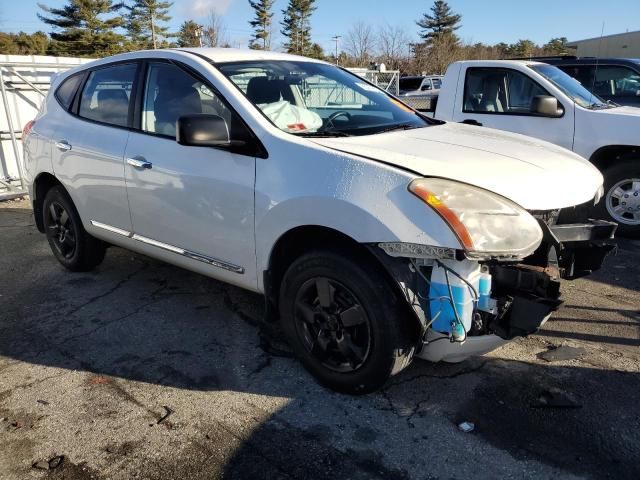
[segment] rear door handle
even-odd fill
[[[483,124],[482,123],[477,121],[478,120],[470,119],[466,119],[461,122],[461,123],[470,125],[479,126],[483,126]]]
[[[65,140],[61,140],[55,143],[56,148],[57,148],[62,151],[68,151],[72,149],[72,146]]]
[[[128,158],[126,163],[136,168],[143,169],[151,169],[152,167],[152,163],[145,160],[145,159],[140,157],[136,158]]]

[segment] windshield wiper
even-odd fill
[[[399,130],[407,130],[419,128],[423,128],[423,126],[418,126],[410,124],[398,124],[386,128],[379,131],[375,132],[376,134],[389,132]]]
[[[349,137],[353,135],[342,131],[318,131],[316,132],[312,132],[296,133],[293,135],[309,138],[335,137]]]
[[[617,105],[612,104],[608,103],[595,102],[590,104],[587,108],[593,110],[604,109],[613,108],[617,106]]]

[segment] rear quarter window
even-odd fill
[[[66,110],[68,110],[73,100],[75,94],[81,82],[84,73],[77,73],[64,80],[61,85],[57,88],[55,92],[55,96],[58,101],[62,107]]]

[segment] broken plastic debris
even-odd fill
[[[472,432],[475,428],[475,427],[474,423],[465,421],[466,422],[461,422],[458,426],[459,430],[463,432],[464,433],[468,433]]]

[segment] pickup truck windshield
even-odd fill
[[[551,65],[531,65],[530,68],[544,77],[552,83],[581,107],[592,109],[607,108],[613,107],[613,105],[607,103],[584,87],[581,83],[558,68]]]
[[[429,121],[385,92],[357,76],[339,68],[328,64],[300,61],[276,60],[261,60],[227,63],[216,63],[216,67],[239,88],[246,97],[277,127],[286,132],[303,136],[337,136],[368,135],[393,130],[425,127],[431,125]]]

